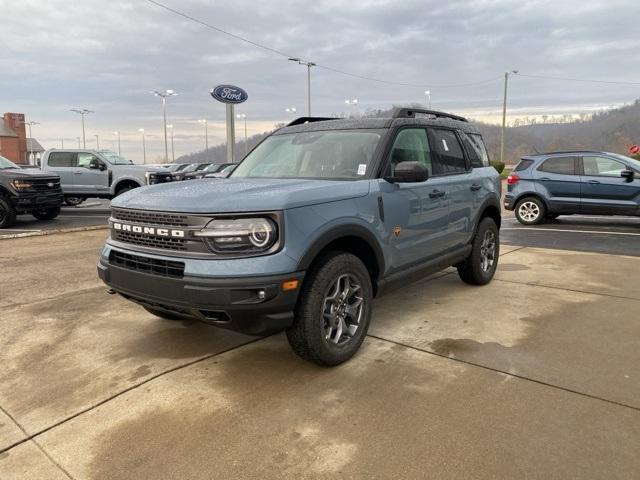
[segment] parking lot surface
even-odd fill
[[[640,470],[640,384],[638,376],[640,323],[640,257],[504,245],[496,280],[484,287],[467,286],[449,269],[376,300],[372,325],[362,350],[352,361],[335,368],[321,368],[298,359],[290,350],[283,335],[257,339],[190,321],[174,322],[158,319],[119,297],[107,295],[95,272],[98,250],[108,232],[103,230],[0,241],[0,361],[0,479],[263,478],[635,478]]]

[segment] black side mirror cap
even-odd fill
[[[620,174],[620,176],[624,178],[629,182],[633,181],[635,176],[635,172],[632,170],[623,170]]]
[[[397,164],[394,169],[394,173],[393,177],[385,177],[385,180],[391,183],[417,183],[426,181],[429,177],[429,173],[427,168],[422,163],[414,161],[405,161]]]

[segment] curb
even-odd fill
[[[94,226],[78,227],[63,229],[47,230],[4,235],[0,234],[0,240],[6,240],[10,239],[30,237],[50,235],[55,234],[60,234],[80,232],[107,229],[110,227],[107,225],[92,225]]]

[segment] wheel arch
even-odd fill
[[[544,196],[536,192],[524,192],[517,197],[514,201],[513,206],[515,211],[517,204],[521,201],[526,198],[532,197],[542,202],[547,212],[550,212],[549,204],[544,197]]]
[[[137,180],[129,178],[123,178],[125,179],[121,179],[116,183],[114,184],[113,191],[113,195],[117,195],[118,191],[122,189],[127,187],[138,188],[142,186],[142,184]]]
[[[502,221],[500,203],[498,199],[493,197],[490,197],[485,200],[479,209],[480,214],[478,216],[473,231],[476,232],[479,225],[483,218],[489,217],[493,219],[498,227],[499,229],[501,226],[501,219]]]
[[[363,262],[369,272],[375,297],[378,290],[378,283],[381,275],[385,268],[384,254],[374,234],[364,227],[356,225],[344,225],[333,228],[319,236],[306,251],[298,263],[298,270],[308,270],[323,253],[331,251],[342,251],[353,254]]]

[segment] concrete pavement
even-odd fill
[[[0,241],[0,360],[0,479],[74,478],[79,479],[146,478],[633,478],[639,470],[640,414],[637,339],[640,333],[640,291],[638,286],[640,258],[525,248],[504,247],[497,279],[486,287],[467,287],[449,270],[377,300],[370,335],[357,358],[335,369],[325,369],[303,362],[291,353],[283,335],[258,340],[193,322],[163,322],[121,298],[107,295],[94,274],[97,251],[107,232],[98,231]]]

